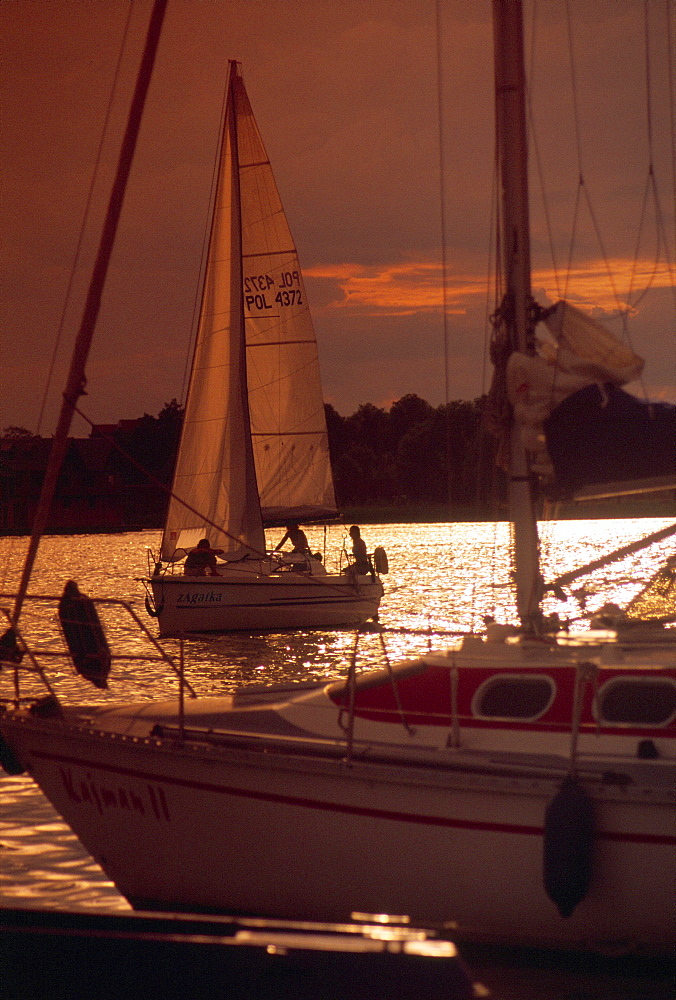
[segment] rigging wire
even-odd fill
[[[536,175],[539,181],[541,200],[543,208],[556,287],[557,299],[562,297],[559,281],[559,269],[556,257],[553,230],[549,205],[544,186],[544,170],[537,138],[532,100],[536,46],[538,20],[538,2],[534,0],[533,7],[530,52],[529,58],[530,66],[525,82],[526,88],[526,101],[527,117],[529,128],[528,136],[529,148],[534,153],[536,162]],[[552,543],[553,522],[549,519],[545,519],[538,529],[538,542],[541,555],[549,551]],[[554,384],[552,384],[551,390],[550,407],[553,408]],[[514,573],[516,567],[512,566]]]
[[[123,57],[127,42],[133,7],[130,2],[123,31],[104,119],[87,196],[74,257],[69,276],[62,310],[59,322],[44,388],[42,394],[40,408],[36,424],[35,435],[40,436],[45,411],[54,375],[56,361],[62,341],[66,317],[70,305],[75,276],[80,260],[85,233],[88,223],[94,192],[99,174],[103,149],[108,129],[115,94],[117,89]],[[9,561],[5,561],[2,584],[4,590],[9,568]],[[17,539],[13,538],[9,544],[12,551],[15,547]]]
[[[675,40],[672,36],[672,21],[670,15],[675,12],[671,0],[665,0],[665,9],[667,52],[670,122],[671,155],[672,183],[673,220],[676,223],[676,68],[672,61]],[[674,225],[674,257],[676,260],[676,225]]]
[[[645,92],[646,108],[646,135],[648,151],[648,174],[645,187],[638,233],[631,273],[629,290],[627,294],[627,307],[635,308],[653,285],[659,271],[662,247],[667,257],[666,265],[671,272],[671,263],[668,259],[668,241],[663,230],[663,214],[660,210],[660,200],[655,176],[653,126],[653,91],[650,40],[650,17],[648,1],[644,1]],[[649,200],[652,200],[655,214],[657,243],[651,273],[647,278],[643,288],[632,303],[632,296],[634,281],[639,268],[640,243]],[[672,279],[672,290],[676,293]]]
[[[125,130],[123,136],[116,170],[80,325],[73,349],[69,373],[38,504],[35,514],[32,532],[12,618],[14,627],[18,622],[41,538],[46,526],[50,508],[68,445],[68,436],[77,400],[85,392],[87,359],[95,330],[129,176],[132,166],[168,0],[154,0]]]
[[[438,150],[438,171],[440,190],[440,218],[444,367],[444,400],[446,411],[446,445],[448,473],[447,489],[449,504],[451,495],[451,460],[450,367],[450,346],[447,245],[446,211],[444,125],[445,121],[443,63],[442,52],[443,29],[440,0],[435,2],[436,69]],[[493,259],[496,236],[499,240],[499,218],[497,209],[498,193],[498,170],[495,162],[492,189],[492,201],[490,214],[491,226],[489,239],[484,328],[484,353],[482,365],[482,393],[486,393],[489,345],[490,317],[497,307],[498,287],[500,283],[491,280],[494,274],[499,274],[500,256],[496,254],[497,266]],[[485,502],[485,497],[480,495],[482,459],[485,455],[485,435],[481,435],[479,441],[474,494],[476,502]],[[475,605],[475,579],[470,604]],[[495,498],[495,483],[491,492]],[[495,553],[496,543],[494,536],[493,547]],[[491,302],[492,293],[496,301]]]
[[[627,341],[632,346],[627,322],[630,314],[653,285],[658,272],[662,253],[668,242],[663,232],[664,216],[661,211],[654,166],[654,126],[652,68],[650,54],[650,28],[648,0],[644,0],[644,18],[643,22],[645,57],[646,117],[646,132],[648,151],[648,171],[636,241],[629,289],[625,300],[619,292],[601,232],[597,216],[585,178],[582,155],[577,77],[575,63],[570,0],[566,0],[567,34],[573,96],[573,107],[578,168],[578,182],[566,277],[565,299],[571,275],[577,224],[581,200],[584,200],[598,243],[608,279]],[[657,242],[651,272],[642,289],[632,301],[634,283],[639,270],[641,240],[649,195],[654,205],[657,235]],[[671,71],[671,56],[670,33],[668,28],[669,65]],[[672,271],[667,252],[666,266]],[[674,126],[672,121],[672,148]]]
[[[583,196],[595,233],[601,254],[619,313],[623,314],[625,310],[618,292],[610,262],[586,182],[583,164],[577,77],[574,49],[570,0],[565,1],[568,52],[570,66],[576,153],[578,170],[578,181],[575,205],[574,218],[568,257],[563,298],[567,297],[568,286],[571,278],[573,257],[575,249],[576,226],[579,212],[580,201]]]
[[[445,439],[446,453],[446,487],[447,505],[451,503],[451,426],[449,377],[450,373],[448,307],[447,270],[447,245],[445,179],[446,169],[444,151],[444,119],[445,115],[443,98],[444,90],[442,48],[442,24],[440,0],[436,0],[435,7],[436,71],[437,109],[438,167],[440,202],[441,275],[442,289],[442,321],[444,368]],[[450,531],[452,541],[452,527]]]
[[[438,161],[440,196],[440,225],[442,276],[443,330],[444,353],[445,391],[444,401],[447,407],[450,401],[449,378],[449,342],[448,319],[447,266],[446,202],[445,195],[445,164],[443,134],[444,111],[443,106],[443,82],[441,42],[442,34],[440,0],[436,0],[436,73],[438,128]]]
[[[559,299],[563,297],[560,288],[559,266],[557,262],[553,229],[544,183],[544,169],[536,132],[532,99],[532,82],[534,78],[534,73],[536,42],[536,31],[538,23],[538,9],[537,0],[534,0],[533,9],[533,25],[531,35],[530,58],[530,67],[526,82],[526,98],[529,127],[529,144],[534,154],[536,162],[536,175],[539,181],[540,193],[549,245],[556,288],[556,294]]]
[[[111,88],[107,104],[101,133],[79,232],[74,259],[71,268],[60,318],[43,394],[35,434],[40,435],[44,414],[54,375],[57,356],[62,342],[66,316],[70,306],[74,282],[81,255],[85,234],[88,224],[94,192],[98,181],[104,144],[107,136],[114,99],[117,91],[122,61],[127,42],[133,7],[130,2],[128,10],[113,76]]]
[[[671,286],[674,297],[676,292],[668,249],[669,242],[664,215],[661,211],[653,153],[654,134],[653,85],[650,52],[650,38],[649,3],[644,0],[645,83],[646,93],[646,129],[648,152],[648,170],[642,201],[629,286],[625,298],[620,294],[608,252],[605,246],[594,204],[586,181],[579,109],[580,105],[570,0],[565,0],[566,28],[578,178],[575,194],[567,262],[562,282],[556,258],[551,224],[531,99],[532,89],[528,89],[527,103],[530,127],[530,145],[535,155],[557,296],[566,300],[573,273],[573,260],[577,244],[579,223],[584,205],[593,228],[626,342],[632,346],[628,319],[653,286],[660,272],[660,261],[666,256],[665,265],[672,277]],[[657,240],[650,272],[644,278],[640,291],[634,292],[637,277],[641,272],[640,248],[650,202],[654,207]],[[533,80],[533,72],[537,16],[537,0],[533,1],[533,26],[531,38],[531,69],[528,79]],[[676,201],[676,156],[674,152],[674,124],[672,115],[671,135],[672,139],[672,172],[674,176],[674,197]],[[671,82],[671,34],[667,10],[667,34],[669,54],[669,77]],[[673,88],[670,82],[670,98],[673,111]],[[644,386],[642,395],[648,396]]]
[[[499,168],[496,149],[493,167],[487,261],[486,290],[484,317],[484,349],[482,361],[484,394],[488,391],[486,383],[490,361],[490,336],[493,329],[491,319],[496,314],[504,293],[504,287],[501,256],[499,252],[501,233],[499,206]],[[488,499],[493,510],[494,515],[498,514],[500,485],[498,467],[486,445],[487,435],[482,433],[479,442],[479,456],[476,466],[475,499],[485,504],[487,498],[481,494],[486,459],[490,462],[491,480]],[[499,568],[498,559],[498,530],[499,516],[493,516],[492,551],[490,563],[490,578],[492,586],[496,588]],[[494,443],[493,447],[500,447],[492,434],[490,438]],[[494,599],[489,611],[496,612]],[[509,551],[513,553],[513,543]]]
[[[441,279],[442,283],[442,317],[444,372],[445,438],[447,461],[446,490],[448,504],[451,497],[451,435],[449,373],[450,362],[449,351],[448,301],[447,278],[447,248],[445,178],[443,82],[442,59],[442,29],[440,0],[436,0],[435,9],[436,61],[437,116],[439,188],[440,198]]]

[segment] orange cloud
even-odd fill
[[[304,272],[307,277],[328,280],[335,284],[342,294],[331,301],[327,309],[347,309],[354,314],[404,316],[422,312],[440,312],[443,306],[441,264],[436,262],[423,261],[372,267],[349,263],[308,268]],[[559,274],[552,269],[534,270],[532,277],[533,288],[542,290],[553,301],[565,296],[585,310],[615,311],[634,307],[640,292],[647,288],[668,288],[673,286],[673,277],[666,264],[655,265],[648,262],[616,259],[611,261],[594,260],[573,268],[565,274]],[[449,314],[463,315],[474,305],[477,296],[486,299],[486,275],[461,274],[449,265],[447,281],[447,310]]]
[[[647,289],[673,288],[674,276],[666,263],[657,263],[645,260],[613,259],[606,263],[602,260],[594,260],[573,267],[565,274],[558,274],[551,269],[535,272],[532,279],[533,287],[542,287],[553,301],[562,297],[574,301],[579,307],[589,311],[600,309],[606,312],[633,311],[642,293]]]
[[[395,316],[404,316],[422,312],[439,312],[443,306],[442,269],[440,264],[435,262],[410,262],[402,264],[370,267],[350,264],[309,268],[304,270],[305,277],[327,279],[337,284],[343,296],[332,301],[329,308],[344,309],[365,315],[384,314]],[[461,314],[465,312],[464,300],[480,291],[480,287],[474,287],[474,279],[464,278],[462,283],[451,282],[447,287],[447,307],[449,312]]]

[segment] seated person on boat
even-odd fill
[[[347,568],[347,573],[351,576],[365,575],[370,574],[374,577],[374,568],[368,555],[365,541],[361,538],[360,529],[357,525],[352,525],[349,530],[350,537],[352,538],[352,555],[354,560]]]
[[[308,539],[305,533],[297,523],[288,523],[283,537],[275,547],[274,551],[278,552],[287,541],[292,542],[292,549],[290,553],[282,553],[283,560],[287,563],[308,565],[308,560],[311,556]]]
[[[199,542],[196,548],[190,551],[186,559],[184,566],[184,574],[192,576],[203,576],[209,574],[215,576],[220,575],[217,570],[217,563],[216,556],[223,553],[223,549],[211,549],[208,538],[203,538]]]
[[[305,556],[309,554],[309,544],[306,536],[303,530],[295,523],[289,523],[286,527],[286,532],[280,541],[275,547],[274,551],[279,551],[287,541],[291,541],[293,547],[290,554],[301,554]]]

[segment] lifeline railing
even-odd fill
[[[442,635],[458,638],[473,634],[465,631],[455,631],[432,629],[389,628],[375,627],[367,623],[356,628],[346,683],[349,703],[340,707],[338,724],[346,733],[347,752],[346,761],[350,763],[354,745],[354,727],[357,678],[357,655],[360,636],[364,634],[372,634],[375,630],[378,635],[386,668],[394,696],[397,712],[404,728],[408,735],[413,735],[414,729],[408,721],[401,701],[396,678],[385,643],[384,634],[389,633],[404,635],[429,635],[428,648],[431,653],[431,637]],[[453,667],[450,674],[452,715],[451,728],[447,742],[447,747],[458,747],[460,743],[459,721],[457,699],[458,675],[457,668]],[[348,717],[345,724],[343,719],[346,712]]]
[[[37,675],[49,694],[58,700],[56,692],[38,658],[69,659],[73,662],[72,653],[60,628],[55,624],[53,633],[63,640],[65,649],[34,649],[20,628],[13,624],[12,608],[2,603],[0,607],[0,614],[7,624],[5,635],[12,632],[15,638],[14,655],[0,656],[3,666],[12,668],[14,677],[14,698],[2,700],[12,702],[17,708],[22,701],[35,701],[34,697],[21,697],[21,675],[27,673]],[[115,653],[113,660],[132,662],[162,662],[175,674],[179,684],[180,713],[183,717],[183,699],[186,690],[192,699],[198,696],[185,676],[183,649],[183,640],[179,639],[179,663],[160,645],[128,601],[112,598],[97,598],[92,600],[95,606],[106,606],[123,610],[133,621],[154,652],[139,653],[131,652]],[[25,603],[29,604],[58,605],[63,597],[52,595],[26,595]],[[0,602],[13,601],[13,595],[1,593]],[[23,662],[24,657],[28,658],[30,667]]]

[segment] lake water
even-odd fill
[[[386,548],[390,563],[380,615],[385,634],[360,636],[357,663],[364,668],[381,665],[384,652],[392,661],[449,644],[449,633],[481,628],[484,613],[502,622],[516,620],[511,588],[505,585],[510,573],[510,527],[504,523],[457,524],[369,525],[362,529],[370,551],[379,544]],[[28,777],[0,777],[0,893],[6,905],[35,908],[119,912],[130,908]],[[243,684],[344,675],[356,640],[351,629],[324,632],[226,636],[185,642],[186,673],[199,694],[223,693]],[[608,970],[605,965],[533,955],[516,957],[488,951],[473,954],[473,970],[497,1000],[665,1000],[674,996],[670,979],[630,968]],[[42,541],[29,593],[59,595],[66,580],[75,579],[83,592],[96,596],[128,600],[154,633],[155,625],[144,610],[144,589],[139,579],[146,570],[149,550],[157,550],[160,535],[156,531],[109,535],[48,537]],[[541,525],[543,574],[547,580],[669,524],[664,518],[549,522]],[[584,579],[586,610],[591,613],[608,600],[623,606],[641,589],[668,555],[676,554],[676,537],[617,561]],[[92,689],[54,659],[54,684],[62,697],[98,702],[175,693],[174,676],[161,664],[143,668],[133,660],[113,670],[108,693]],[[53,652],[59,644],[54,605],[28,605],[21,626],[38,648]],[[0,592],[11,595],[17,588],[27,544],[26,538],[0,538]],[[116,611],[103,613],[113,651],[139,652],[138,639],[124,628]],[[544,608],[570,620],[573,629],[585,627],[577,600],[561,603],[551,596]],[[326,539],[327,567],[347,537],[342,528],[331,528]],[[324,529],[307,529],[312,549],[325,549]],[[12,696],[12,671],[0,673],[0,698]],[[178,642],[167,641],[168,652],[177,653]]]

